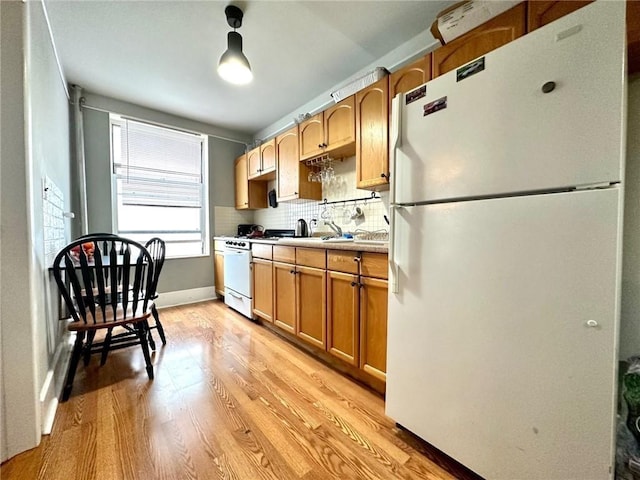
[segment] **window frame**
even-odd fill
[[[125,121],[136,122],[148,126],[200,137],[202,142],[201,155],[202,181],[202,193],[200,215],[202,253],[195,254],[173,255],[167,254],[167,259],[179,259],[207,257],[211,256],[209,237],[209,199],[210,195],[209,186],[210,182],[209,173],[209,146],[208,135],[202,133],[187,130],[177,127],[161,124],[127,116],[109,113],[109,145],[110,167],[111,209],[112,231],[120,234],[118,227],[118,196],[117,175],[115,171],[115,165],[113,147],[114,140],[113,135],[114,125],[118,125],[125,132]],[[159,236],[161,239],[163,233],[175,233],[169,230],[153,230],[149,237]],[[139,232],[127,232],[137,234]],[[170,241],[164,240],[168,243],[173,243]],[[124,237],[128,233],[123,233]]]

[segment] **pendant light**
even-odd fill
[[[240,85],[250,83],[253,77],[250,65],[242,50],[242,38],[240,34],[234,31],[242,25],[243,13],[241,9],[232,5],[225,7],[225,14],[227,18],[227,23],[235,30],[228,33],[228,48],[220,58],[217,70],[219,75],[228,82]]]

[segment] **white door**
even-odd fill
[[[402,96],[401,128],[394,172],[396,203],[411,203],[529,191],[546,191],[574,186],[620,181],[623,161],[622,153],[624,125],[625,79],[625,2],[596,2],[485,55],[484,70],[459,81],[455,70],[426,84],[426,96],[406,105]],[[446,97],[446,107],[425,116],[425,105]],[[543,86],[549,82],[556,82],[553,91],[543,94]]]
[[[494,480],[598,480],[610,478],[614,425],[619,305],[619,188],[600,190],[495,199],[401,208],[395,214],[394,258],[398,266],[399,293],[389,293],[388,358],[386,415],[486,478]]]

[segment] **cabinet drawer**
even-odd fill
[[[273,260],[276,261],[288,263],[295,263],[295,247],[279,246],[275,245],[277,246],[273,246]]]
[[[326,268],[326,250],[322,249],[306,248],[296,248],[296,264],[299,265],[324,269]]]
[[[225,241],[223,240],[214,240],[214,251],[224,251],[225,249]]]
[[[384,279],[388,279],[388,255],[383,253],[379,253],[363,252],[361,262],[361,274],[364,276]]]
[[[273,258],[272,249],[272,245],[265,244],[261,244],[253,243],[252,246],[252,256],[257,258],[261,258],[270,260]]]
[[[353,260],[359,257],[357,252],[353,251],[332,250],[328,250],[327,255],[327,269],[342,272],[354,274],[358,274],[358,260]]]

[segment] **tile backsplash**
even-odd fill
[[[216,236],[229,235],[235,235],[237,232],[237,225],[245,223],[254,223],[254,214],[250,211],[237,210],[233,207],[226,207],[216,206],[214,209],[214,226],[212,235]]]
[[[298,218],[304,218],[314,231],[332,233],[332,230],[323,222],[332,220],[346,232],[354,232],[361,230],[371,232],[388,231],[388,227],[384,219],[384,214],[388,215],[388,192],[381,192],[382,199],[352,202],[347,200],[371,196],[371,191],[356,189],[355,156],[341,161],[336,161],[333,165],[336,181],[329,186],[323,186],[323,196],[329,202],[339,201],[325,206],[319,201],[300,200],[293,202],[279,202],[277,208],[262,209],[253,212],[253,223],[261,224],[266,228],[283,228],[294,229]],[[356,205],[362,210],[362,215],[352,219]],[[268,190],[275,188],[275,182],[270,182]],[[217,216],[218,207],[216,207],[216,226],[218,222]],[[317,226],[312,223],[315,218]]]

